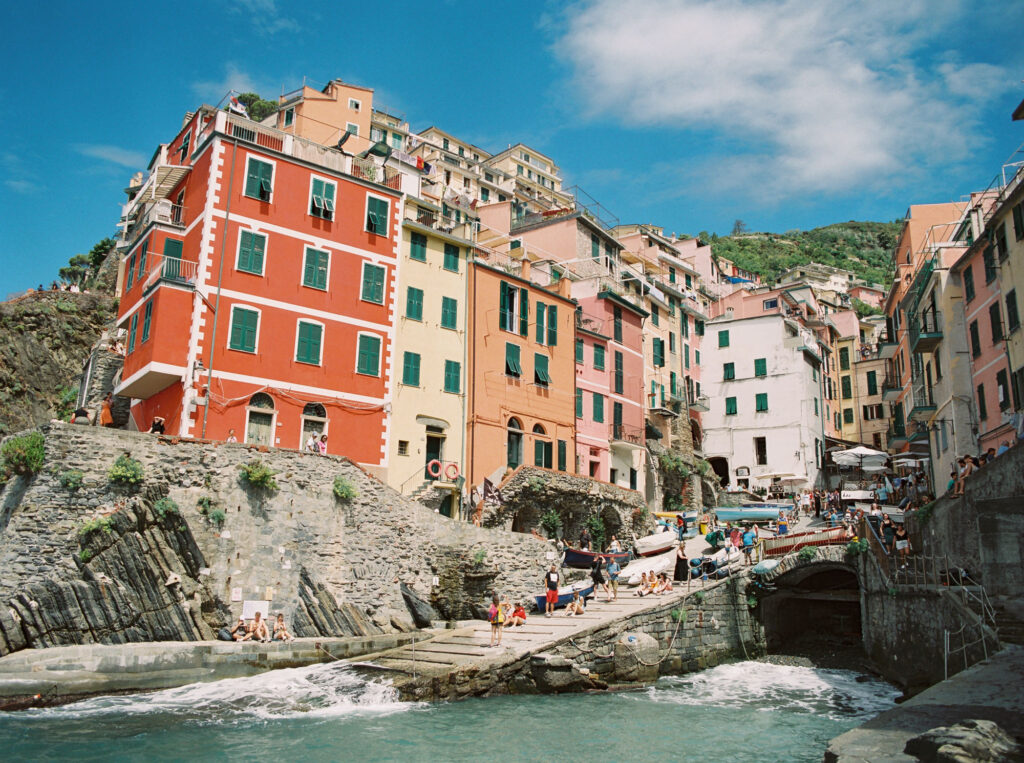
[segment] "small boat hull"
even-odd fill
[[[846,533],[844,527],[835,527],[814,531],[782,535],[774,538],[766,538],[761,540],[761,552],[763,556],[768,557],[782,556],[793,551],[809,546],[839,545],[847,542]]]
[[[634,543],[637,554],[642,557],[646,557],[659,554],[674,548],[678,545],[678,537],[676,533],[672,531],[667,531],[640,538]]]
[[[592,565],[596,557],[601,556],[608,562],[613,559],[621,565],[619,566],[625,566],[628,562],[631,555],[627,552],[622,552],[616,553],[606,552],[602,553],[589,551],[583,551],[571,548],[565,550],[562,564],[564,566],[576,569],[589,569]]]
[[[760,506],[718,507],[714,509],[719,521],[777,521],[781,512],[786,507],[772,506],[765,504]]]
[[[594,587],[593,583],[586,583],[578,582],[568,586],[562,587],[558,589],[558,599],[554,608],[564,608],[573,598],[573,594],[578,591],[581,599],[585,599],[593,595]],[[535,597],[537,609],[542,612],[546,610],[546,594]]]

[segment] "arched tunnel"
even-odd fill
[[[859,644],[861,637],[861,609],[859,587],[856,571],[848,565],[835,562],[817,562],[792,569],[775,579],[762,590],[757,613],[765,632],[768,653],[786,652],[793,639],[809,637],[826,640],[837,645]]]

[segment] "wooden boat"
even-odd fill
[[[624,583],[630,586],[638,586],[643,572],[656,575],[662,572],[668,572],[674,568],[676,557],[674,550],[668,552],[635,560],[631,562],[622,569],[619,574],[620,583]]]
[[[674,548],[678,545],[678,535],[672,530],[657,533],[637,539],[634,545],[637,554],[642,557],[657,555]]]
[[[585,599],[593,595],[594,585],[592,582],[584,582],[580,581],[558,589],[558,599],[554,608],[564,608],[573,598],[573,594],[578,591],[581,599]],[[534,597],[539,612],[544,612],[546,608],[546,594]]]
[[[807,532],[788,534],[772,538],[765,538],[761,540],[762,557],[781,556],[804,547],[843,544],[847,542],[846,533],[844,527],[834,527]]]
[[[727,521],[731,522],[742,521],[752,522],[778,520],[781,512],[791,510],[792,505],[750,504],[745,504],[741,506],[717,507],[713,510],[720,522]]]
[[[654,512],[654,516],[658,518],[666,521],[673,525],[676,521],[676,518],[679,513],[682,513],[688,525],[693,525],[696,521],[699,513],[695,511],[686,511],[684,512]]]
[[[630,552],[620,552],[616,553],[608,552],[602,552],[586,551],[570,548],[565,549],[562,565],[564,566],[576,569],[589,569],[597,556],[603,556],[606,563],[612,559],[618,562],[620,566],[624,566],[628,563],[630,556]]]

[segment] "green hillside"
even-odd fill
[[[834,224],[806,231],[790,231],[783,234],[765,233],[749,233],[727,236],[701,234],[702,239],[711,243],[714,255],[731,260],[740,268],[759,274],[769,283],[773,283],[783,271],[792,267],[813,262],[845,269],[868,281],[885,285],[890,280],[891,258],[902,225],[901,221],[887,223],[851,222]]]

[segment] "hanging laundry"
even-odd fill
[[[417,156],[416,159],[416,165],[417,169],[422,170],[424,169],[425,164],[422,157]]]

